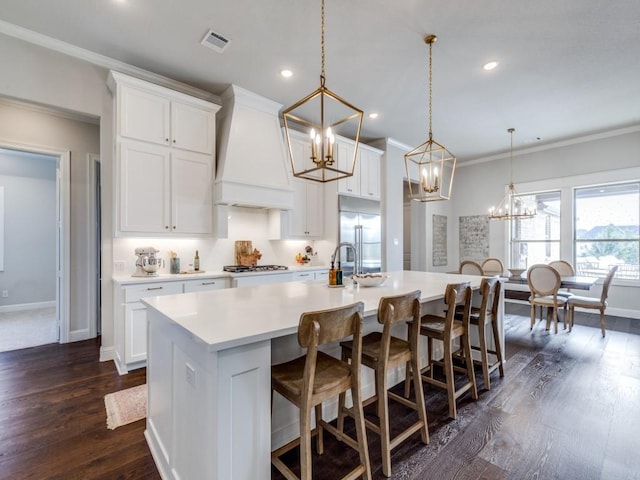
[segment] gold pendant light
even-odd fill
[[[429,45],[428,82],[429,87],[428,102],[428,138],[426,142],[405,154],[405,163],[409,188],[409,195],[411,199],[424,202],[446,200],[450,199],[456,163],[456,157],[442,145],[433,140],[432,127],[432,46],[438,38],[434,35],[427,35],[424,42]]]
[[[354,171],[363,116],[363,111],[355,107],[327,88],[325,82],[325,2],[322,0],[321,17],[321,64],[320,87],[316,90],[283,111],[284,127],[294,176],[318,182],[328,182],[352,176]],[[338,132],[356,139],[353,154],[349,151],[349,158],[338,158],[335,136]],[[303,131],[308,139],[305,148],[296,147],[297,143],[292,144],[292,137],[299,131]]]
[[[533,218],[537,213],[535,206],[530,206],[516,191],[513,181],[513,138],[514,128],[508,128],[508,132],[511,138],[510,143],[510,181],[507,192],[497,208],[492,206],[489,210],[489,218],[497,220],[512,220]]]

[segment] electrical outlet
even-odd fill
[[[186,382],[195,387],[195,372],[196,374],[194,367],[193,367],[187,363],[186,366]]]
[[[9,295],[8,290],[2,290],[2,298],[8,298]]]
[[[123,261],[115,261],[114,264],[114,270],[118,272],[123,272],[125,269],[125,262]]]

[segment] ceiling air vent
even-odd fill
[[[230,40],[226,38],[222,35],[213,31],[214,30],[209,30],[202,40],[201,44],[218,52],[221,53],[224,51],[230,42]]]

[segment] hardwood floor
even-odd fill
[[[466,396],[459,400],[458,420],[448,420],[445,393],[425,385],[431,444],[421,445],[418,434],[393,451],[393,478],[414,480],[437,479],[640,479],[640,411],[640,321],[607,316],[608,336],[602,340],[596,315],[579,313],[572,334],[545,332],[542,323],[529,331],[528,307],[510,304],[506,320],[507,364],[503,380],[494,371],[491,391],[483,390],[481,371],[477,376],[481,396],[476,403]],[[106,429],[103,395],[145,382],[144,368],[120,377],[111,362],[98,363],[99,340],[62,345],[49,345],[0,354],[0,479],[160,479],[143,436],[145,423],[141,421],[113,430]],[[334,479],[354,458],[351,449],[325,436],[325,456],[314,456],[314,471],[316,479]],[[368,434],[374,479],[381,479],[379,441],[375,435]],[[413,418],[403,407],[394,407],[391,417],[397,427]],[[297,449],[287,458],[293,466],[297,461]],[[272,479],[282,479],[274,470]]]

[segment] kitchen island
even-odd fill
[[[365,332],[378,328],[375,318],[380,297],[420,290],[423,312],[442,312],[445,284],[469,280],[474,290],[479,287],[482,277],[474,276],[407,271],[391,272],[384,286],[370,288],[348,285],[343,288],[330,288],[323,282],[300,282],[146,298],[142,301],[148,306],[148,408],[146,437],[158,469],[164,479],[270,479],[270,451],[298,435],[297,411],[276,396],[271,418],[270,365],[301,355],[296,336],[299,318],[303,312],[347,305],[359,301],[364,302]],[[373,378],[364,376],[363,388],[365,398],[373,389]],[[326,418],[335,417],[335,405],[325,405]],[[397,372],[392,381],[400,381],[404,372]],[[502,338],[502,308],[498,319]],[[334,354],[340,354],[336,344]]]

